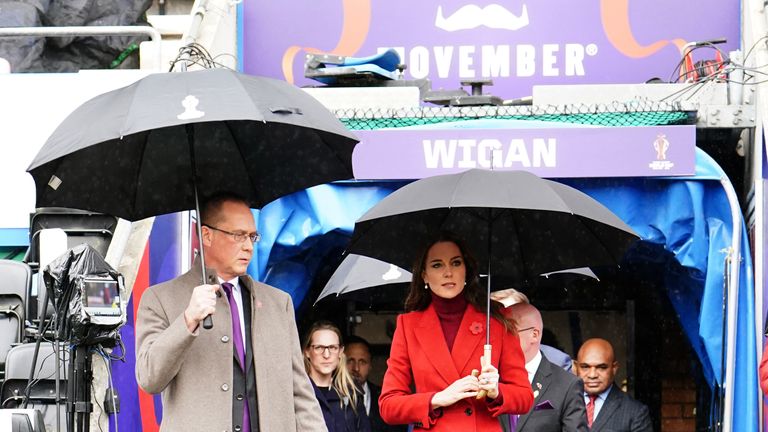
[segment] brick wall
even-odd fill
[[[676,334],[675,330],[669,329],[664,340],[663,349],[665,361],[662,370],[661,425],[661,432],[687,432],[696,430],[696,387],[691,368],[691,362],[694,361],[693,354],[688,348],[688,344],[681,332]]]

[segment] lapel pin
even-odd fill
[[[483,330],[483,324],[477,321],[473,321],[475,322],[472,322],[469,328],[472,334],[475,335],[480,334]]]

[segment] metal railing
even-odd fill
[[[160,70],[162,62],[160,43],[162,39],[160,32],[153,27],[145,26],[68,26],[64,27],[10,27],[0,28],[0,37],[60,37],[83,36],[149,36],[156,45],[156,68]]]

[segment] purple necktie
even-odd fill
[[[515,414],[510,414],[509,417],[509,421],[510,431],[512,432],[516,432],[516,427],[519,417],[519,415]]]
[[[245,352],[240,322],[240,317],[237,305],[232,294],[234,286],[227,282],[225,282],[220,285],[224,290],[227,296],[229,303],[232,317],[233,341],[241,368],[245,376],[247,368],[245,366]],[[250,422],[249,409],[247,401],[247,397],[243,398],[244,406],[242,432],[250,432]]]

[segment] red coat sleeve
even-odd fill
[[[382,390],[379,400],[380,415],[387,424],[397,424],[420,423],[425,427],[434,423],[430,416],[432,398],[436,392],[418,393],[412,393],[411,389],[413,382],[411,361],[409,356],[403,315],[399,315],[391,347],[390,356],[387,362],[387,368],[382,385]]]
[[[760,386],[762,390],[765,394],[768,394],[768,345],[766,345],[759,368],[759,378]]]
[[[504,331],[503,326],[499,323],[502,341],[497,368],[500,376],[499,383],[499,391],[502,398],[502,404],[489,404],[488,409],[494,417],[503,414],[526,414],[531,408],[534,400],[532,390],[525,367],[525,359],[516,333]]]

